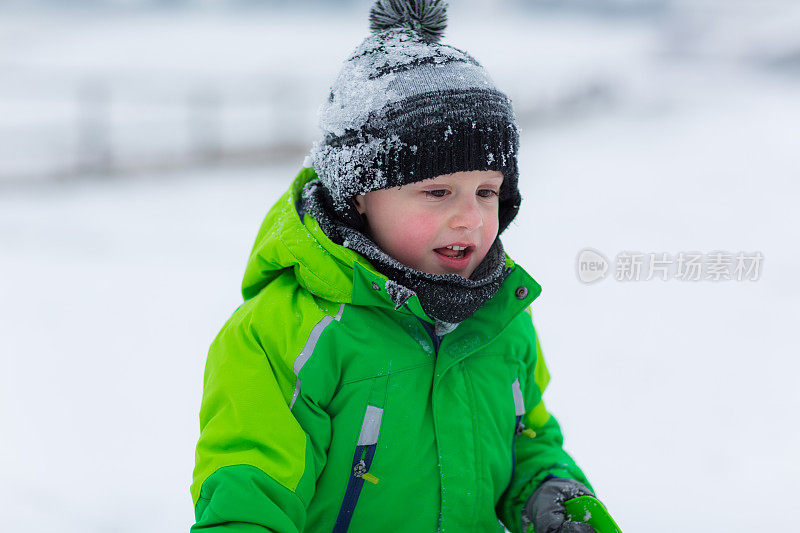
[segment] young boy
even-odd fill
[[[242,287],[244,300],[211,345],[207,363],[192,493],[198,531],[353,532],[500,531],[573,532],[594,532],[589,525],[568,520],[564,501],[592,494],[585,476],[563,449],[559,424],[546,410],[541,397],[549,379],[535,329],[527,312],[541,287],[505,254],[499,236],[519,210],[517,157],[518,133],[509,99],[496,89],[481,65],[465,52],[437,42],[445,26],[444,6],[436,0],[378,0],[371,12],[372,32],[346,62],[320,113],[325,137],[313,146],[309,163],[266,216],[247,265]]]

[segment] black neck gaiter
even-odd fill
[[[433,274],[417,270],[401,263],[384,252],[365,233],[339,220],[323,185],[319,180],[313,180],[304,187],[298,213],[310,213],[319,223],[322,230],[333,242],[351,249],[367,258],[374,267],[389,279],[386,285],[387,291],[398,308],[416,293],[426,314],[435,320],[437,333],[441,335],[453,330],[461,322],[470,316],[497,292],[506,274],[504,252],[500,238],[496,238],[483,260],[468,279],[455,274]]]

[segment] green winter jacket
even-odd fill
[[[360,255],[329,240],[312,217],[296,210],[303,186],[317,175],[306,167],[269,212],[260,229],[245,272],[242,289],[244,300],[211,344],[206,365],[192,493],[196,522],[191,531],[226,532],[465,532],[504,531],[497,518],[514,533],[521,531],[521,507],[548,474],[588,482],[563,448],[560,426],[545,408],[541,397],[549,378],[528,308],[542,289],[520,266],[505,258],[510,271],[497,294],[447,336],[437,337],[416,296],[397,310],[385,289],[386,279]]]

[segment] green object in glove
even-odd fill
[[[564,503],[567,513],[568,520],[591,525],[597,533],[621,533],[621,530],[610,515],[602,503],[597,499],[591,496],[581,496],[564,501]]]

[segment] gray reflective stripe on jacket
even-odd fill
[[[293,364],[293,369],[297,378],[295,387],[289,409],[293,408],[299,394],[301,385],[301,381],[299,377],[299,373],[312,354],[320,337],[327,326],[334,321],[340,321],[346,304],[342,303],[336,315],[332,317],[326,315],[314,326],[301,352],[295,360]]]

